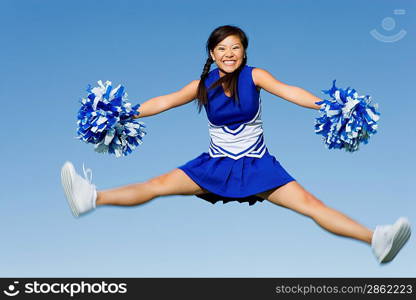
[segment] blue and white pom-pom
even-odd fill
[[[331,90],[323,90],[324,93],[329,95],[331,99],[316,102],[316,104],[321,105],[320,111],[322,116],[316,118],[315,125],[315,133],[323,135],[323,140],[326,146],[330,149],[335,148],[340,149],[344,149],[349,152],[358,151],[360,142],[368,143],[369,136],[377,132],[377,122],[379,119],[378,104],[371,104],[371,96],[359,96],[355,89],[349,87],[345,90],[335,87],[336,80],[334,80]]]
[[[95,145],[95,151],[102,153],[108,153],[115,154],[116,157],[125,156],[132,152],[138,145],[142,144],[142,139],[146,133],[144,130],[145,126],[144,123],[133,119],[133,115],[138,115],[139,104],[133,107],[127,101],[127,94],[124,90],[123,86],[119,85],[115,88],[113,88],[110,81],[106,81],[104,85],[101,80],[98,82],[99,86],[93,88],[89,85],[87,89],[88,96],[80,101],[82,105],[78,113],[78,131],[77,129],[78,138],[87,143],[91,143]]]

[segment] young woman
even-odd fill
[[[248,66],[246,50],[248,46],[248,40],[245,34],[240,28],[233,26],[220,26],[211,33],[206,45],[208,57],[199,80],[194,80],[180,90],[171,94],[153,98],[141,104],[136,118],[148,117],[178,106],[197,100],[199,109],[205,108],[209,122],[209,131],[211,139],[209,150],[185,164],[167,173],[144,182],[125,186],[109,190],[97,191],[91,181],[78,175],[70,162],[66,162],[62,168],[61,177],[65,193],[74,215],[84,214],[99,205],[111,205],[130,206],[139,205],[158,197],[172,195],[195,195],[212,203],[222,200],[225,203],[230,201],[247,202],[251,205],[265,199],[277,205],[287,208],[311,218],[321,227],[334,234],[352,238],[370,245],[378,261],[384,263],[392,260],[410,237],[410,224],[406,218],[399,218],[394,225],[377,226],[374,232],[341,213],[327,206],[304,188],[292,177],[268,151],[263,136],[260,93],[261,89],[303,107],[314,109],[321,108],[315,103],[321,100],[302,88],[291,86],[277,80],[266,70]],[[210,72],[210,67],[214,62],[217,67]]]

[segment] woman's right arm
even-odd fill
[[[190,102],[195,99],[197,95],[197,91],[199,80],[194,80],[178,91],[173,93],[149,99],[141,104],[138,110],[139,114],[133,117],[135,119],[154,115],[178,106],[183,105]]]

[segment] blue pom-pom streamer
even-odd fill
[[[336,80],[334,80],[331,90],[323,90],[324,93],[329,95],[331,99],[316,102],[316,104],[321,105],[320,111],[321,113],[320,117],[316,118],[315,125],[315,133],[323,136],[323,140],[326,146],[330,149],[344,149],[349,152],[353,152],[358,150],[361,142],[367,144],[371,134],[377,133],[377,122],[379,119],[378,104],[373,104],[369,95],[363,96],[359,96],[355,89],[349,87],[345,90],[335,87]]]
[[[104,82],[98,81],[99,86],[93,88],[89,84],[87,88],[88,96],[81,100],[81,107],[78,113],[77,130],[78,138],[87,143],[91,143],[95,145],[94,149],[98,152],[115,154],[116,157],[125,156],[132,152],[137,146],[143,143],[143,138],[146,133],[144,123],[133,119],[133,115],[138,115],[138,109],[141,105],[132,106],[127,100],[127,94],[123,86],[119,85],[114,89],[109,81]]]

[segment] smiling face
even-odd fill
[[[242,64],[245,53],[245,51],[239,37],[235,35],[230,35],[216,45],[214,49],[210,51],[211,56],[220,70],[220,74],[222,77],[226,73],[232,73]]]

